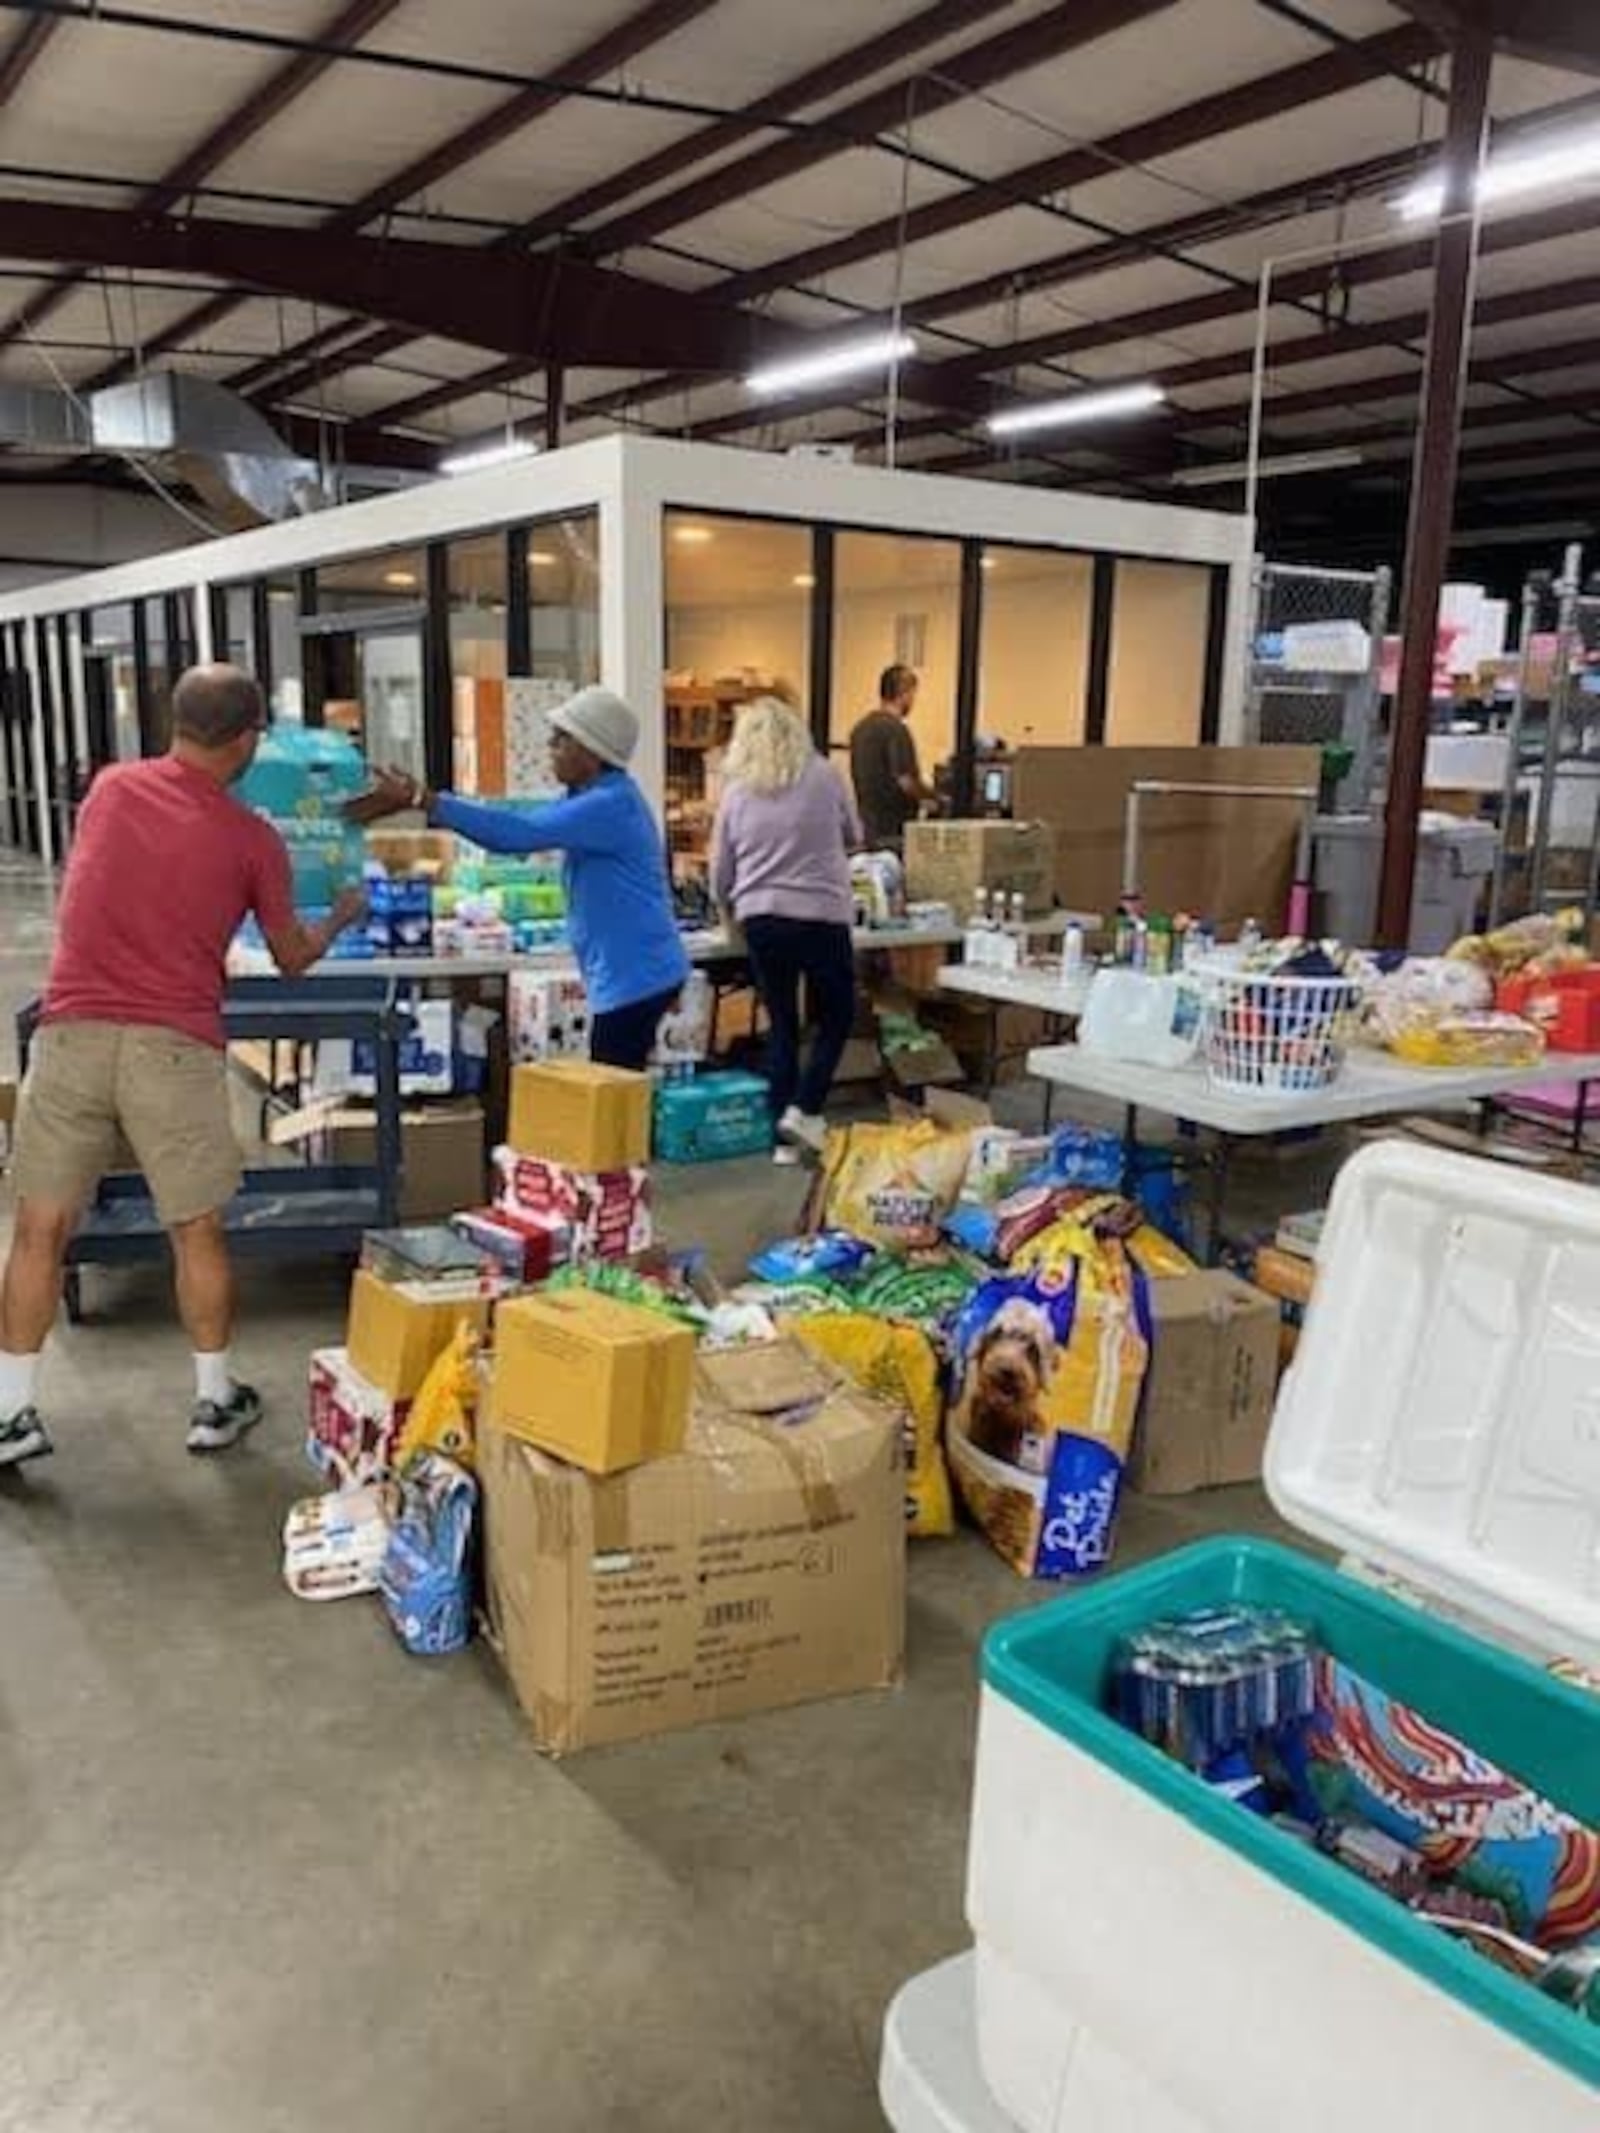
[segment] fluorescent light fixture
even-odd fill
[[[794,587],[801,589],[812,589],[815,584],[815,576],[809,573],[794,574],[791,581]]]
[[[674,528],[672,538],[681,545],[704,545],[710,543],[713,538],[712,529],[697,525],[685,525]]]
[[[1600,132],[1546,147],[1498,157],[1487,164],[1478,180],[1477,197],[1482,207],[1538,190],[1600,177]],[[1444,187],[1441,178],[1422,179],[1395,203],[1402,218],[1415,221],[1436,219],[1443,209]]]
[[[1336,447],[1285,455],[1260,461],[1255,468],[1256,478],[1262,481],[1356,466],[1363,463],[1365,454],[1355,447]],[[1191,489],[1240,485],[1249,480],[1250,462],[1241,460],[1181,469],[1170,475],[1172,487]]]
[[[1152,409],[1166,401],[1163,388],[1149,381],[1077,394],[1062,398],[1024,403],[988,417],[986,427],[992,436],[1011,436],[1039,430],[1098,421]]]
[[[988,554],[984,554],[980,559],[980,569],[986,572],[994,570],[996,566],[996,558]]]
[[[443,475],[456,475],[480,471],[524,460],[535,455],[539,448],[527,439],[508,437],[493,443],[450,454],[440,460],[438,470]]]
[[[845,342],[750,372],[744,382],[747,390],[760,396],[775,396],[826,383],[862,372],[886,369],[915,355],[918,344],[910,334],[882,333]]]
[[[547,568],[556,566],[560,559],[556,553],[546,550],[529,550],[528,561],[530,565],[537,568]]]
[[[383,582],[385,586],[400,589],[414,589],[418,582],[414,573],[403,570],[394,570],[383,573]]]

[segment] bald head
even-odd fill
[[[172,725],[174,737],[205,750],[220,751],[257,732],[265,724],[265,703],[256,679],[230,664],[215,663],[190,667],[178,680],[172,696]]]

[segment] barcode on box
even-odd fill
[[[707,1607],[703,1625],[707,1629],[750,1626],[771,1620],[772,1604],[769,1596],[756,1596],[749,1598],[716,1602]]]

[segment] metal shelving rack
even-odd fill
[[[1392,583],[1390,571],[1357,572],[1271,562],[1257,558],[1254,577],[1254,622],[1247,685],[1247,729],[1252,742],[1305,744],[1342,743],[1352,751],[1352,767],[1335,788],[1335,806],[1342,811],[1362,811],[1370,805],[1379,772],[1382,650],[1390,614]],[[1357,624],[1367,635],[1368,660],[1362,669],[1317,670],[1296,668],[1262,655],[1262,646],[1292,627],[1343,622]]]

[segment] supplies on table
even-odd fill
[[[401,1002],[412,1024],[398,1042],[399,1089],[404,1096],[450,1095],[455,1087],[455,1012],[451,1000],[411,997]],[[376,1045],[371,1039],[326,1038],[319,1043],[311,1091],[314,1100],[354,1097],[374,1098],[376,1091]]]
[[[479,1491],[472,1474],[441,1453],[423,1450],[408,1460],[399,1481],[399,1507],[379,1571],[378,1587],[386,1615],[407,1650],[420,1656],[440,1656],[464,1648],[472,1634],[472,1545]]]
[[[513,1072],[507,1142],[513,1152],[581,1173],[623,1171],[649,1161],[652,1085],[648,1076],[578,1060],[556,1059],[518,1066]]]
[[[1144,1495],[1170,1496],[1259,1479],[1279,1376],[1280,1319],[1276,1300],[1223,1269],[1196,1270],[1183,1276],[1150,1281],[1148,1295],[1152,1324],[1152,1352],[1127,1473],[1129,1485]]]
[[[908,823],[904,832],[906,891],[912,899],[947,902],[963,926],[971,918],[979,890],[987,898],[1021,896],[1026,917],[1044,916],[1053,908],[1055,881],[1055,832],[1046,824],[986,819]]]
[[[1360,997],[1361,985],[1327,945],[1288,940],[1217,953],[1191,968],[1203,995],[1202,1049],[1209,1078],[1220,1089],[1278,1095],[1329,1088],[1341,1073]]]
[[[1555,1954],[1587,1949],[1600,1923],[1600,1704],[1522,1652],[1600,1662],[1592,1463],[1573,1431],[1593,1378],[1591,1269],[1600,1241],[1594,1195],[1578,1186],[1408,1144],[1385,1143],[1356,1154],[1340,1173],[1318,1259],[1318,1299],[1272,1425],[1265,1468],[1275,1507],[1315,1540],[1411,1587],[1406,1604],[1300,1551],[1230,1536],[1183,1550],[997,1628],[986,1641],[967,1908],[976,1938],[979,2052],[988,2082],[1023,2133],[1057,2133],[1078,2122],[1076,2064],[1084,2052],[1137,2067],[1160,2112],[1127,2123],[1262,2133],[1283,2125],[1286,2067],[1294,2071],[1294,2118],[1309,2133],[1333,2133],[1425,2092],[1428,2122],[1483,2133],[1515,2123],[1547,2133],[1589,2133],[1600,2083],[1600,2026],[1475,1951],[1523,1959],[1486,1921],[1498,1903],[1515,1939]],[[1156,1651],[1159,1745],[1134,1737],[1106,1701],[1119,1657],[1156,1624],[1241,1609],[1269,1611],[1295,1630],[1296,1699],[1309,1632],[1317,1705],[1299,1743],[1250,1737],[1230,1770],[1215,1725],[1261,1691],[1266,1667],[1206,1666],[1175,1682]],[[1573,1998],[1589,1959],[1576,1954],[1542,1978]]]
[[[380,825],[368,828],[365,834],[366,860],[394,877],[423,879],[433,884],[448,883],[456,856],[456,839],[448,831],[396,829]]]
[[[392,876],[383,867],[369,862],[365,876],[368,907],[365,929],[374,956],[427,956],[433,953],[433,884],[427,877]]]
[[[557,1754],[830,1696],[893,1685],[901,1678],[904,1640],[904,1545],[899,1421],[790,1342],[701,1360],[685,1448],[616,1476],[593,1476],[490,1424],[480,1447],[490,1633],[542,1750]]]
[[[369,779],[365,761],[353,742],[333,730],[277,722],[263,731],[249,769],[233,788],[235,798],[274,824],[289,851],[296,908],[305,913],[326,910],[344,890],[361,885],[366,845],[360,828],[344,821],[343,804],[365,790]]]
[[[399,1437],[411,1403],[375,1386],[354,1367],[346,1347],[314,1350],[309,1363],[307,1460],[338,1489],[388,1476],[396,1466]]]
[[[348,1363],[358,1375],[396,1402],[414,1400],[437,1356],[448,1347],[459,1326],[466,1325],[482,1335],[490,1323],[492,1298],[484,1292],[481,1275],[465,1283],[429,1282],[388,1283],[361,1269],[352,1282],[347,1340]]]
[[[537,1062],[554,1057],[586,1057],[588,1048],[590,1019],[587,995],[581,978],[576,975],[514,968],[507,978],[507,1020],[510,1057],[513,1065]]]
[[[374,1480],[296,1502],[287,1514],[283,1529],[283,1577],[291,1593],[304,1600],[331,1600],[375,1591],[399,1508],[400,1490],[391,1482]]]
[[[769,1084],[761,1078],[743,1071],[721,1070],[665,1081],[654,1092],[652,1140],[657,1160],[676,1163],[696,1163],[768,1152],[773,1142]]]
[[[519,1225],[545,1226],[566,1245],[564,1254],[553,1247],[553,1256],[624,1258],[648,1249],[654,1237],[650,1174],[643,1165],[595,1172],[577,1170],[504,1147],[496,1152],[495,1163],[499,1183],[494,1210]]]
[[[1088,990],[1078,1030],[1078,1042],[1083,1050],[1134,1063],[1170,1070],[1186,1066],[1201,1042],[1203,994],[1199,978],[1187,973],[1157,975],[1147,970],[1109,967],[1097,972]]]
[[[682,1450],[687,1425],[695,1349],[694,1331],[662,1314],[578,1287],[536,1294],[507,1303],[499,1312],[488,1408],[488,1425],[596,1474],[607,1474]]]
[[[704,970],[694,969],[686,981],[676,1002],[658,1024],[652,1063],[657,1072],[671,1078],[691,1073],[708,1058],[711,1048],[715,1010],[715,992]]]
[[[888,927],[903,921],[906,905],[905,867],[897,854],[888,850],[852,855],[849,865],[856,928]]]

